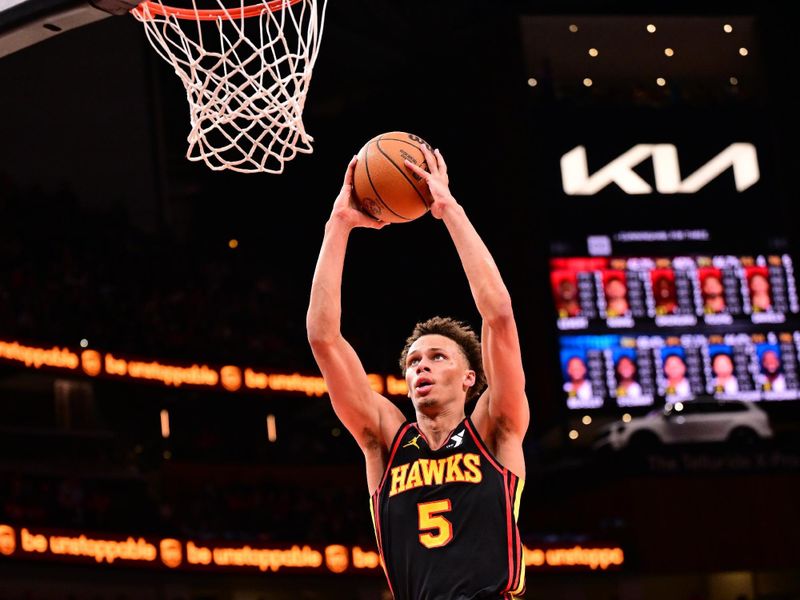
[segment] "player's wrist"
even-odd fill
[[[347,234],[354,228],[357,226],[356,220],[347,211],[341,210],[334,210],[330,216],[326,224],[326,230],[330,232],[341,232]]]
[[[436,202],[439,202],[438,210],[439,218],[444,219],[452,218],[466,214],[463,208],[452,195],[449,195]]]

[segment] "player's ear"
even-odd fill
[[[475,385],[476,381],[476,374],[474,370],[468,370],[465,375],[463,382],[464,387],[469,388]]]

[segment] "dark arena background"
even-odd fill
[[[796,81],[800,47],[788,2],[527,2],[331,0],[304,114],[315,152],[294,158],[280,175],[214,172],[185,158],[189,122],[185,91],[170,67],[155,54],[136,19],[124,14],[60,32],[50,18],[88,5],[64,0],[0,1],[0,316],[0,600],[176,600],[389,599],[372,528],[361,451],[334,416],[305,337],[305,311],[323,229],[349,158],[381,131],[410,131],[443,150],[453,191],[490,247],[511,293],[520,332],[532,420],[524,445],[528,474],[518,523],[526,551],[528,600],[797,600],[800,596],[800,306],[794,265],[800,265]],[[412,223],[353,233],[345,266],[342,329],[363,359],[374,386],[412,415],[396,359],[415,322],[442,313],[480,325],[465,277],[443,224],[428,215]]]

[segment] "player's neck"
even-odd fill
[[[417,410],[417,425],[419,429],[424,435],[432,449],[437,449],[443,445],[452,431],[461,423],[465,416],[463,406],[458,410],[450,410],[446,409],[432,414],[424,413]]]

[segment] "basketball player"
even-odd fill
[[[468,600],[513,598],[524,590],[524,564],[516,521],[525,472],[522,443],[530,419],[517,330],[508,291],[489,252],[459,204],[450,193],[446,165],[441,153],[424,150],[430,173],[405,162],[407,168],[426,180],[433,198],[431,213],[443,222],[454,243],[483,321],[480,343],[472,330],[451,319],[437,317],[417,325],[402,352],[401,362],[417,421],[410,424],[394,404],[370,388],[362,363],[340,331],[342,271],[349,233],[356,227],[379,228],[383,225],[352,207],[351,194],[356,157],[349,164],[343,184],[328,221],[314,277],[307,319],[308,339],[326,382],[334,409],[364,453],[376,535],[390,587],[396,600]],[[436,276],[429,269],[448,267],[427,259],[416,263],[422,277]],[[424,246],[410,241],[410,253],[425,254]],[[465,413],[476,396],[469,418]],[[412,276],[409,293],[416,291]]]

